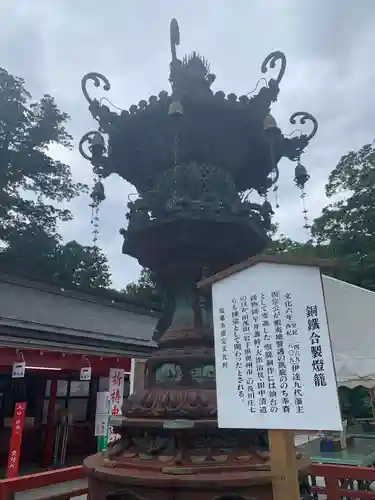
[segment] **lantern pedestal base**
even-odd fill
[[[272,473],[268,470],[252,470],[239,462],[237,466],[233,463],[225,465],[221,463],[208,465],[192,466],[173,464],[169,465],[161,463],[158,468],[148,466],[146,461],[137,457],[132,461],[122,463],[117,459],[114,463],[105,458],[105,454],[100,453],[89,457],[83,462],[89,479],[90,500],[123,500],[128,499],[157,500],[191,500],[192,496],[196,500],[218,500],[226,495],[237,495],[244,498],[255,498],[259,500],[273,500],[272,483]],[[298,458],[297,463],[299,473],[303,474],[310,464],[309,460],[305,458]]]

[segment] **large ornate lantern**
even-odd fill
[[[91,80],[97,88],[102,82],[104,90],[111,89],[108,80],[100,74],[90,73],[82,79],[82,88],[92,114],[99,124],[99,130],[85,135],[80,142],[80,151],[93,165],[102,200],[101,179],[116,172],[136,188],[138,197],[128,203],[127,228],[121,231],[124,238],[123,253],[136,257],[141,265],[151,269],[158,285],[167,297],[165,312],[154,335],[160,346],[147,362],[145,388],[125,401],[122,416],[113,422],[121,438],[110,444],[106,453],[90,457],[84,462],[90,477],[91,499],[114,498],[188,498],[193,490],[201,499],[221,497],[224,491],[264,498],[272,496],[267,449],[267,435],[258,431],[222,431],[217,428],[217,417],[211,304],[209,296],[197,291],[195,283],[200,279],[261,252],[268,245],[272,208],[266,197],[263,204],[249,201],[251,190],[265,197],[279,178],[278,164],[282,156],[296,162],[317,130],[317,122],[310,114],[303,112],[294,113],[289,121],[312,122],[313,132],[292,138],[284,136],[270,113],[270,106],[277,100],[280,83],[286,68],[286,58],[282,52],[274,52],[267,57],[261,67],[263,73],[279,65],[279,74],[251,98],[210,89],[215,79],[206,60],[195,52],[180,60],[176,51],[180,39],[177,21],[172,19],[170,30],[172,58],[170,68],[171,94],[164,91],[117,114],[88,94],[87,85]],[[85,153],[85,142],[90,148]]]

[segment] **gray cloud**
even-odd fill
[[[375,77],[372,48],[375,44],[375,3],[371,0],[343,0],[267,1],[261,0],[229,2],[225,0],[177,2],[173,0],[102,1],[98,0],[40,0],[33,2],[26,0],[2,0],[0,7],[0,64],[16,75],[23,76],[36,99],[46,92],[54,95],[60,107],[71,115],[70,130],[77,142],[84,133],[95,126],[80,90],[80,79],[88,71],[100,71],[108,77],[112,87],[107,97],[118,107],[127,108],[133,103],[168,88],[169,44],[168,32],[170,17],[178,17],[181,33],[180,54],[196,49],[210,60],[212,69],[217,76],[216,87],[239,95],[251,91],[261,75],[260,64],[268,53],[275,49],[284,50],[288,60],[287,71],[281,85],[279,102],[274,105],[273,113],[285,134],[293,129],[288,120],[293,111],[306,110],[315,115],[319,122],[319,132],[302,159],[312,176],[307,188],[307,203],[310,218],[317,216],[325,203],[324,187],[328,174],[343,154],[373,139],[375,134],[371,105],[374,99]],[[121,254],[121,238],[117,231],[125,224],[125,210],[128,196],[135,189],[117,176],[106,180],[107,199],[101,210],[101,245],[109,257],[116,286],[121,287],[138,276],[139,266],[134,260]],[[305,238],[298,189],[293,187],[294,165],[286,160],[281,163],[280,206],[276,214],[282,233],[297,239]],[[76,238],[83,243],[91,243],[89,199],[82,197],[71,204],[75,217],[74,221],[63,225],[62,232],[66,239]],[[77,152],[53,148],[51,153],[71,165],[75,179],[90,183],[92,178],[90,166]]]

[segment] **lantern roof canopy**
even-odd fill
[[[216,78],[210,68],[209,62],[195,51],[181,59],[177,56],[177,48],[180,42],[180,34],[177,22],[174,18],[170,25],[171,59],[169,77],[171,92],[162,91],[120,112],[112,111],[106,104],[90,96],[86,86],[91,80],[97,88],[102,84],[105,91],[110,90],[110,84],[106,77],[98,73],[89,73],[82,78],[82,89],[92,115],[99,122],[99,131],[108,135],[107,147],[99,140],[98,132],[87,132],[80,142],[80,153],[92,162],[98,174],[104,177],[116,172],[136,187],[139,193],[150,190],[158,177],[174,165],[195,163],[214,166],[226,172],[232,177],[238,192],[254,189],[264,195],[278,176],[277,164],[282,157],[298,160],[309,141],[316,134],[317,122],[308,112],[298,112],[291,115],[290,122],[295,125],[297,118],[303,125],[307,120],[312,122],[312,132],[294,137],[283,136],[275,120],[270,114],[271,106],[278,98],[280,84],[286,69],[286,56],[278,50],[268,55],[260,67],[263,74],[279,65],[278,74],[268,80],[263,77],[258,80],[264,84],[257,93],[250,96],[211,90]],[[91,156],[85,150],[85,143],[90,145]],[[107,156],[100,155],[107,149]]]

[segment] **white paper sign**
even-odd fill
[[[133,394],[134,390],[135,376],[135,370],[137,361],[135,358],[131,358],[131,363],[129,380],[130,384],[129,385],[129,395]]]
[[[342,430],[342,423],[320,273],[318,267],[312,267],[270,263],[259,263],[212,285],[213,302],[218,416],[219,428],[283,429],[296,430]]]
[[[99,414],[109,414],[109,392],[107,391],[97,392],[96,409],[96,413]]]
[[[12,373],[12,378],[24,378],[25,376],[26,363],[24,362],[15,362],[14,364],[13,362]]]
[[[116,416],[121,415],[121,408],[123,403],[124,383],[124,378],[125,372],[123,369],[111,368],[109,374],[109,387],[110,409],[110,415]],[[109,436],[108,440],[109,442],[113,441],[119,437],[119,435],[115,434],[113,430],[112,426],[109,426]]]
[[[95,417],[95,436],[105,436],[107,435],[107,431],[109,415],[100,414],[96,414]]]
[[[97,392],[96,410],[95,419],[95,436],[107,436],[107,431],[109,416],[110,407],[109,398],[109,391]]]
[[[90,381],[91,379],[91,374],[92,370],[91,367],[82,367],[80,371],[80,381]]]

